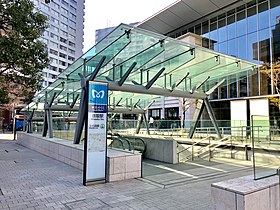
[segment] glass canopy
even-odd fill
[[[81,76],[91,77],[101,59],[105,59],[94,80],[95,81],[105,82],[123,85],[132,85],[136,87],[144,87],[148,90],[152,88],[156,88],[164,90],[169,90],[171,97],[173,90],[182,91],[188,93],[194,92],[203,94],[225,78],[227,80],[219,86],[224,86],[248,76],[254,74],[258,64],[246,61],[181,41],[141,29],[132,27],[121,23],[119,26],[82,56],[58,76],[57,80],[38,94],[33,100],[24,110],[43,109],[43,103],[49,103],[53,100],[54,104],[61,105],[79,104],[79,96],[81,92]],[[160,93],[155,95],[151,92],[140,93],[128,88],[120,90],[116,90],[109,85],[109,106],[116,106],[132,107],[133,105],[146,106],[154,97],[159,97]]]

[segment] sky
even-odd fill
[[[127,23],[140,22],[144,20],[163,9],[177,0],[85,0],[85,4],[84,41],[84,53],[95,44],[95,30],[119,25],[121,23]]]

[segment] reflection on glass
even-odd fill
[[[270,13],[271,17],[271,26],[273,26],[278,23],[277,19],[279,19],[280,11],[280,1],[278,0],[270,0],[270,5],[271,3],[270,7],[271,7]]]
[[[229,40],[228,43],[228,55],[235,56],[237,55],[236,48],[236,39],[231,39],[233,40]]]
[[[239,37],[237,41],[238,45],[238,52],[237,56],[238,58],[247,59],[247,55],[246,48],[247,45],[246,40],[246,36],[241,36],[243,37]]]
[[[267,11],[263,11],[265,12],[259,13],[258,17],[259,23],[259,30],[266,28],[270,27],[269,26],[269,12]]]

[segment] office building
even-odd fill
[[[38,10],[48,17],[48,21],[49,27],[44,33],[41,39],[47,46],[50,62],[49,68],[43,69],[42,75],[44,80],[43,85],[45,87],[54,82],[58,75],[71,64],[75,60],[82,55],[83,43],[84,4],[84,0],[53,0],[48,3],[44,0],[32,0]]]
[[[279,74],[280,50],[280,0],[225,0],[221,1],[217,0],[208,0],[202,1],[188,0],[182,0],[175,3],[139,24],[138,27],[166,35],[178,39],[187,34],[195,34],[200,36],[202,40],[201,45],[219,52],[237,57],[237,66],[239,59],[248,60],[264,66],[259,68],[254,75],[240,80],[237,74],[234,82],[230,81],[225,77],[227,85],[218,89],[210,97],[212,106],[215,111],[217,119],[222,120],[230,120],[239,118],[243,120],[249,120],[251,115],[269,115],[271,120],[276,120],[279,116],[279,110],[277,103],[279,96],[279,84],[277,78]],[[161,118],[169,118],[169,115],[177,117],[181,115],[182,109],[179,101],[175,102],[170,100],[158,104],[149,112]],[[240,110],[236,114],[236,118],[231,114],[231,110]],[[166,103],[171,104],[166,112]],[[242,116],[237,116],[242,112]]]

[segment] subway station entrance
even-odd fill
[[[120,150],[130,153],[141,153],[148,159],[144,173],[148,175],[150,164],[155,160],[173,164],[181,161],[177,148],[181,146],[179,138],[192,141],[201,116],[204,109],[208,113],[213,129],[213,134],[218,141],[226,141],[224,133],[220,130],[209,101],[209,96],[216,88],[230,84],[256,73],[259,64],[246,61],[178,40],[141,29],[121,24],[59,75],[56,81],[38,94],[22,111],[27,117],[28,125],[26,129],[27,133],[36,133],[49,139],[57,138],[69,140],[75,145],[80,145],[86,140],[85,129],[85,121],[88,117],[86,100],[87,96],[87,83],[93,81],[108,84],[107,125],[107,148]],[[148,117],[153,111],[148,109],[152,104],[160,102],[166,97],[181,98],[184,103],[188,98],[196,101],[193,120],[183,126],[179,126],[175,123],[171,129],[152,127]],[[166,109],[166,113],[176,120],[178,116],[176,109]],[[200,147],[205,142],[198,142]],[[128,116],[130,120],[122,120]],[[158,171],[165,169],[156,167]],[[161,154],[161,158],[154,157]],[[181,151],[187,152],[183,147]],[[209,141],[208,136],[204,141]],[[172,136],[177,138],[168,139]],[[164,140],[160,138],[167,136]]]

